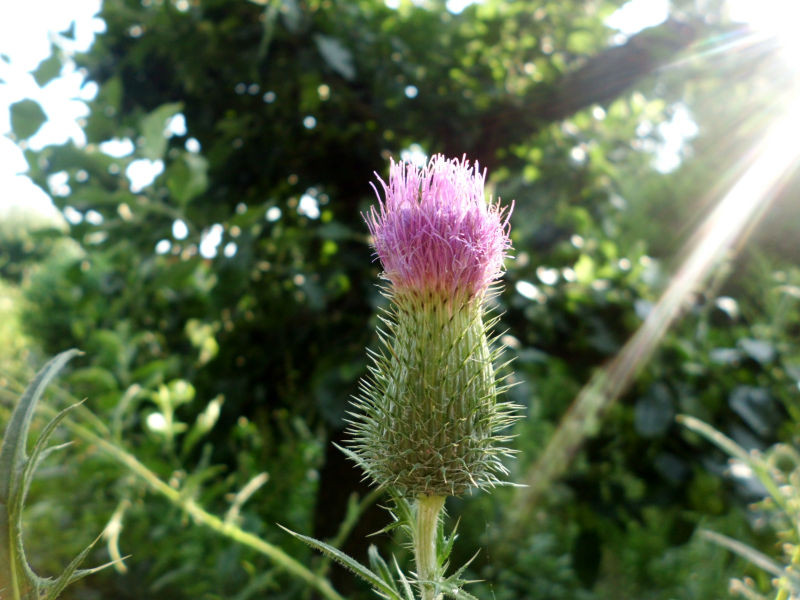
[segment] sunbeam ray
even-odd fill
[[[657,303],[639,328],[607,366],[599,370],[580,391],[539,458],[528,470],[516,495],[509,519],[522,523],[546,487],[564,472],[585,438],[597,432],[604,412],[623,394],[658,346],[666,332],[679,316],[688,297],[702,286],[714,267],[736,246],[743,243],[797,165],[800,151],[795,139],[800,128],[800,96],[795,95],[795,108],[776,120],[760,142],[740,165],[742,173],[698,228],[686,246],[683,261]]]

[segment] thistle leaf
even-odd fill
[[[75,557],[57,579],[47,582],[45,587],[46,589],[44,600],[56,600],[67,586],[87,576],[97,572],[110,566],[117,561],[113,561],[90,569],[77,569],[83,562],[90,551],[103,535],[101,534],[84,549],[79,555]]]
[[[441,589],[445,595],[459,600],[463,599],[470,600],[478,600],[476,597],[463,590],[464,585],[475,582],[475,580],[468,580],[460,579],[466,569],[475,559],[478,555],[480,551],[478,551],[463,565],[459,569],[449,576],[443,581],[439,583]]]
[[[302,541],[311,547],[323,553],[361,578],[374,587],[376,591],[391,600],[404,600],[395,588],[384,582],[382,578],[360,563],[338,549],[314,538],[297,533],[279,524],[279,526],[289,534]]]
[[[55,600],[67,585],[104,568],[108,565],[82,570],[78,568],[94,545],[96,540],[80,553],[55,580],[45,579],[35,574],[27,561],[22,538],[22,515],[24,503],[36,468],[49,454],[69,444],[63,444],[47,447],[48,442],[58,426],[70,412],[81,403],[75,404],[61,411],[45,426],[28,457],[26,451],[28,434],[36,406],[48,384],[70,359],[81,353],[73,349],[59,354],[40,370],[26,390],[12,413],[0,450],[0,590],[11,589],[12,599]]]
[[[414,594],[409,580],[405,575],[397,562],[396,557],[393,556],[393,564],[397,573],[405,595],[406,600],[415,600]]]
[[[74,348],[58,355],[45,365],[37,374],[24,393],[14,410],[7,426],[0,452],[0,502],[7,504],[9,499],[10,489],[13,483],[17,481],[17,471],[21,469],[26,457],[26,450],[27,437],[35,408],[45,389],[50,382],[69,360],[82,353]]]
[[[61,411],[45,426],[35,444],[30,456],[25,462],[21,478],[21,490],[20,507],[24,505],[34,472],[40,463],[48,456],[52,453],[69,445],[70,442],[50,447],[46,447],[48,441],[57,427],[70,412],[83,402],[79,402],[66,408]]]
[[[26,453],[28,433],[36,406],[48,384],[70,359],[81,353],[73,349],[57,355],[39,371],[23,394],[10,417],[0,450],[0,588],[11,588],[12,597],[37,597],[45,580],[35,575],[27,563],[22,540],[22,516],[24,499],[33,469],[44,451],[44,444],[53,430],[46,427],[43,433],[45,440],[34,448],[34,455],[30,460]]]
[[[460,517],[456,522],[449,536],[444,535],[443,527],[440,527],[439,538],[437,545],[438,551],[437,561],[444,571],[452,550],[454,543],[458,536],[457,531],[460,521]]]
[[[399,591],[397,585],[387,564],[380,555],[377,548],[374,544],[371,544],[368,549],[369,562],[373,572],[377,574],[387,585],[391,586],[394,591],[399,594]]]

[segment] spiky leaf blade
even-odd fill
[[[394,591],[399,594],[399,591],[396,583],[387,564],[380,555],[377,548],[374,544],[371,544],[368,549],[368,557],[372,571],[378,575],[387,585],[391,586]]]
[[[77,349],[71,349],[56,356],[39,371],[24,393],[14,410],[7,426],[0,452],[0,502],[7,503],[12,482],[16,481],[14,472],[19,469],[25,460],[27,437],[35,408],[45,389],[50,382],[69,360],[81,353]]]
[[[43,600],[56,600],[67,586],[87,576],[111,566],[115,562],[111,562],[89,569],[80,569],[78,568],[84,561],[93,547],[101,539],[102,533],[84,549],[79,555],[74,558],[58,578],[53,581],[48,581],[45,587],[46,592]]]
[[[399,565],[395,556],[392,556],[393,561],[393,565],[398,574],[398,577],[404,591],[406,600],[415,600],[414,593],[410,582],[404,573]]]
[[[56,356],[39,371],[25,391],[11,414],[0,450],[0,588],[10,588],[15,596],[23,594],[37,596],[43,580],[33,573],[26,561],[22,540],[22,515],[24,495],[27,489],[26,467],[35,466],[36,460],[27,459],[26,452],[28,434],[36,406],[48,385],[67,362],[81,352],[71,349]],[[35,452],[37,457],[41,456],[43,448]]]
[[[302,541],[311,547],[325,554],[330,558],[355,574],[374,587],[379,592],[392,600],[403,600],[396,590],[388,585],[377,575],[357,561],[338,549],[314,538],[297,533],[279,524],[279,526],[289,534]]]
[[[76,403],[62,410],[45,426],[36,442],[29,458],[26,459],[21,478],[21,493],[20,506],[24,505],[27,495],[35,470],[42,461],[53,452],[63,448],[69,445],[69,443],[57,445],[52,447],[47,448],[47,443],[57,427],[70,412],[82,403]]]

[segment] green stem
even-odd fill
[[[421,581],[420,586],[421,600],[437,600],[437,588],[436,581],[439,575],[437,560],[437,532],[439,516],[445,501],[445,496],[420,496],[417,500],[417,510],[414,537],[414,548],[418,579]]]
[[[18,574],[20,570],[19,560],[12,540],[10,544],[11,567],[10,571],[11,579],[11,586],[14,600],[22,600],[23,597],[20,589],[19,578]],[[17,532],[13,531],[13,535],[17,535]]]
[[[800,543],[794,547],[791,560],[790,567],[795,567],[800,564]],[[789,591],[783,586],[778,592],[775,600],[789,600]]]
[[[165,483],[133,455],[71,420],[66,419],[62,422],[78,437],[89,443],[97,446],[107,454],[122,464],[139,477],[155,492],[161,495],[173,504],[179,507],[192,517],[194,521],[211,529],[220,534],[254,550],[270,558],[275,564],[314,587],[328,600],[345,600],[326,579],[315,574],[305,566],[278,547],[271,544],[231,523],[227,523],[220,518],[206,511],[191,498]]]

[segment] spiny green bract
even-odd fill
[[[503,390],[496,377],[495,364],[502,350],[487,335],[498,319],[484,322],[481,297],[466,303],[434,302],[417,302],[410,298],[394,297],[392,305],[381,317],[385,329],[379,329],[381,349],[371,353],[370,375],[361,382],[361,393],[355,400],[356,411],[351,414],[352,446],[369,478],[381,486],[390,486],[406,497],[425,495],[459,495],[472,487],[485,488],[499,484],[507,472],[501,459],[511,451],[502,445],[510,439],[500,432],[513,422],[515,407],[506,402],[498,402],[498,396]]]

